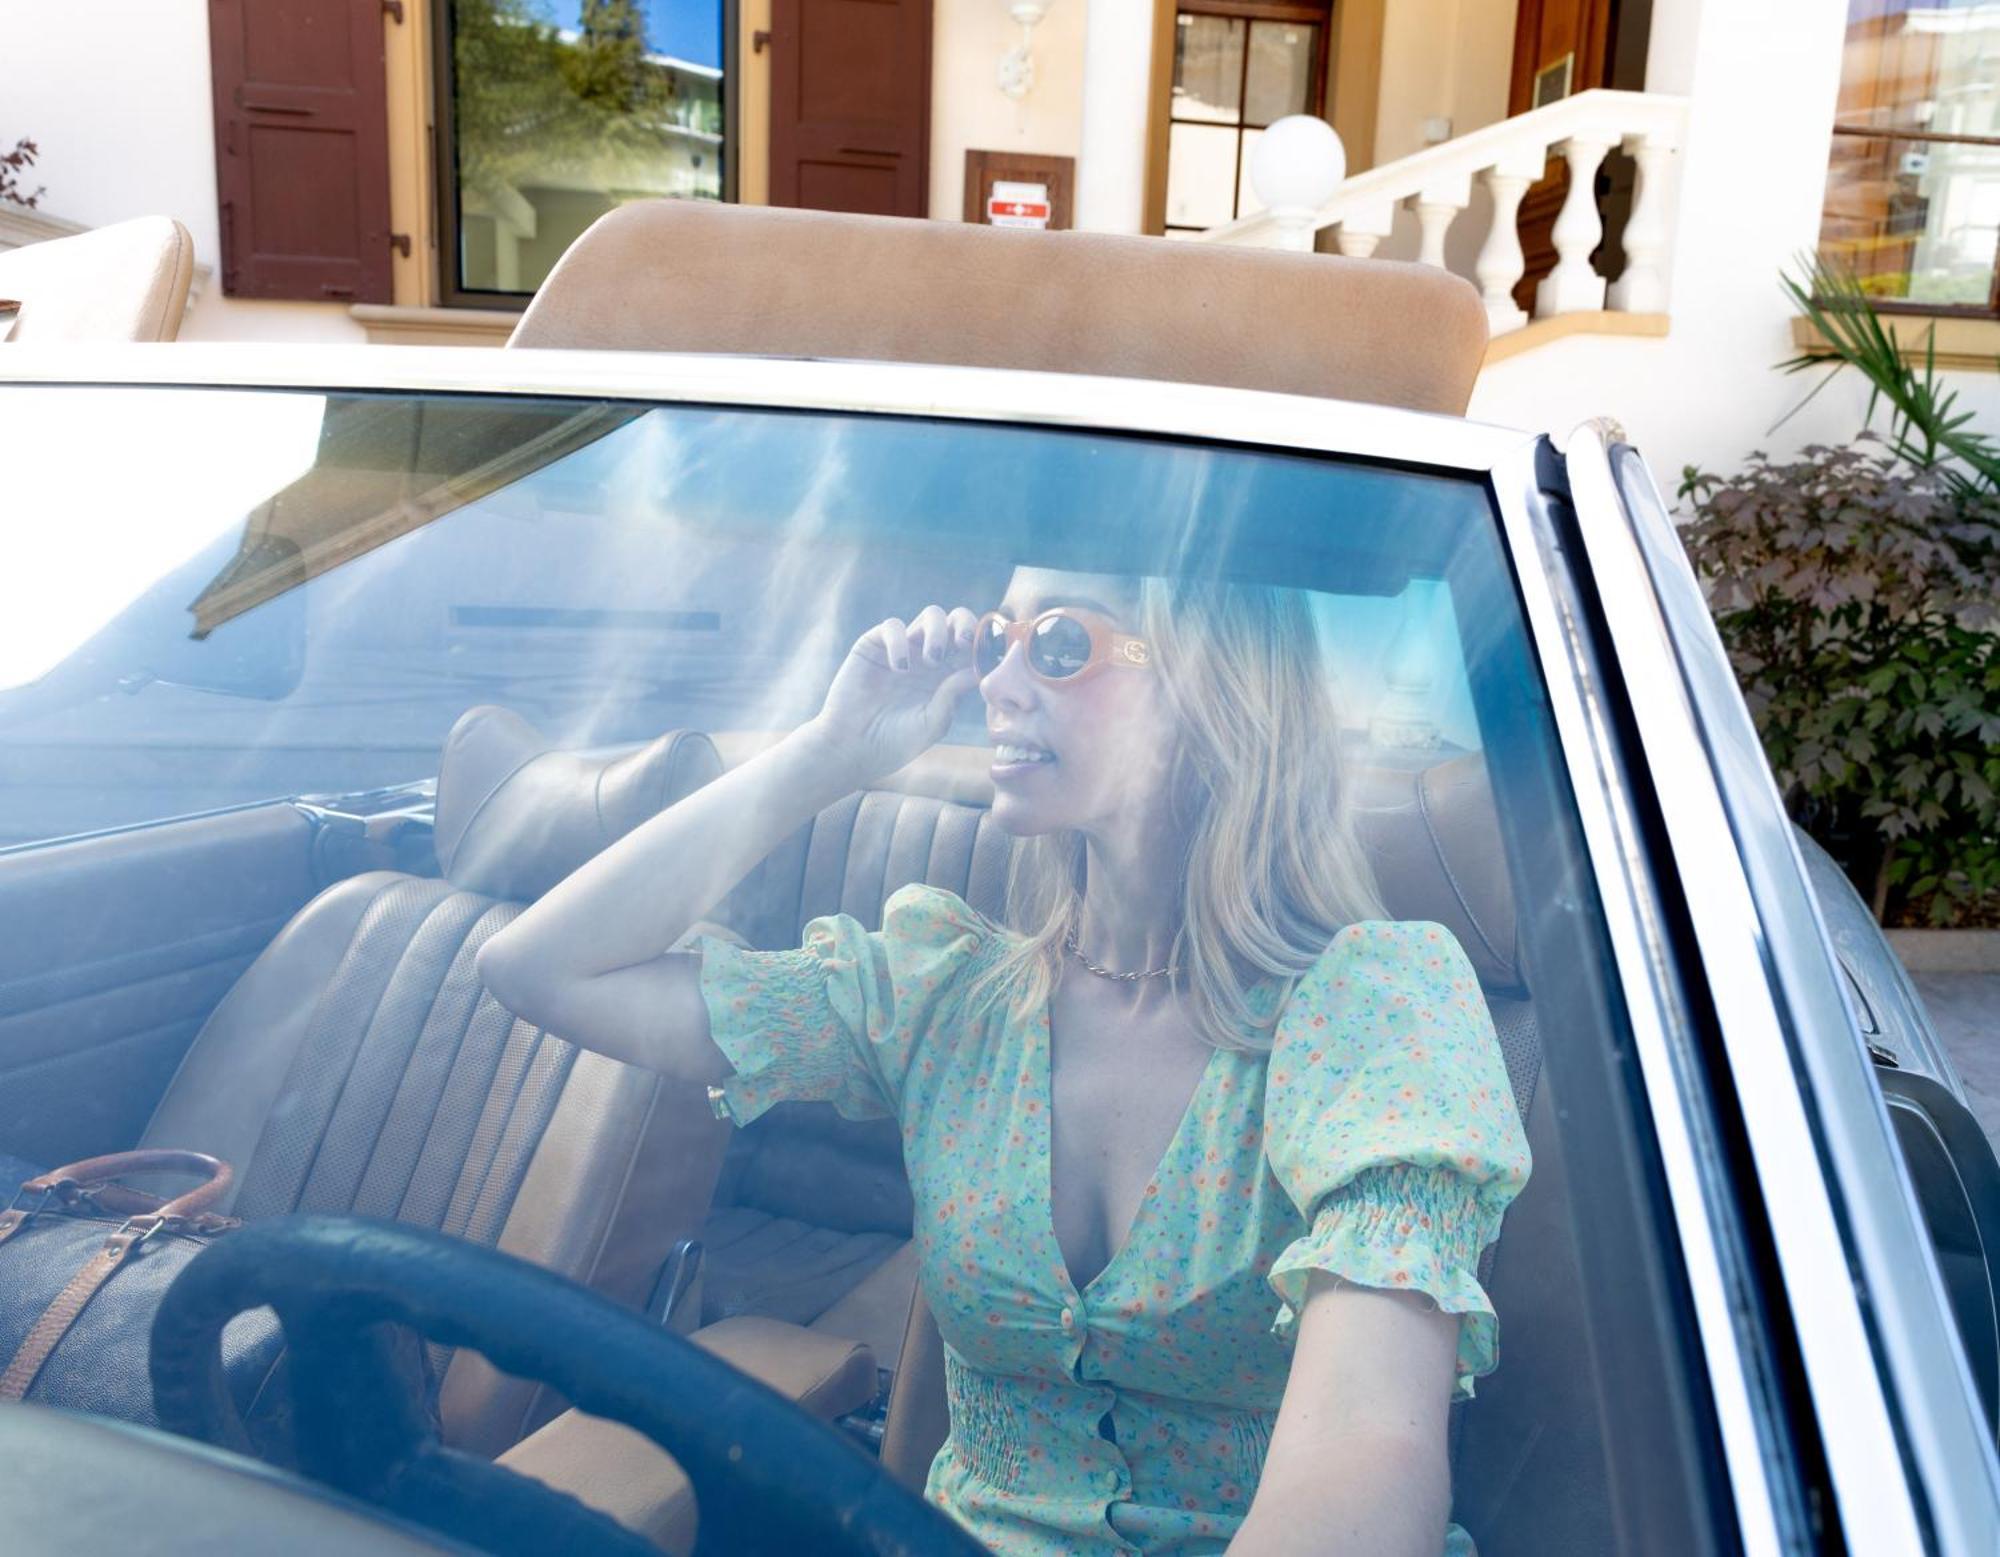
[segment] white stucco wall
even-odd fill
[[[1424,120],[1436,117],[1449,120],[1451,136],[1462,135],[1506,117],[1517,0],[1393,0],[1385,9],[1374,157],[1377,165],[1424,149]]]
[[[181,330],[182,339],[256,338],[361,343],[365,334],[341,305],[239,301],[222,295],[206,5],[200,0],[96,0],[88,6],[64,4],[8,5],[0,51],[0,139],[9,147],[22,135],[38,141],[42,153],[31,179],[47,188],[40,207],[48,214],[95,226],[143,215],[170,214],[190,229],[199,261],[212,271]]]
[[[1786,454],[1812,441],[1845,442],[1859,429],[1867,395],[1860,379],[1849,371],[1776,432],[1773,428],[1806,394],[1818,375],[1782,376],[1771,365],[1792,356],[1792,306],[1779,288],[1779,273],[1816,244],[1843,40],[1844,7],[1821,0],[1658,0],[1649,51],[1648,90],[1690,93],[1695,103],[1679,171],[1679,203],[1671,261],[1671,335],[1661,339],[1575,337],[1500,362],[1481,376],[1470,414],[1509,424],[1560,429],[1594,415],[1614,415],[1639,445],[1670,497],[1684,463],[1727,472],[1755,447]],[[2000,374],[1949,374],[1965,408],[1990,425],[2000,423]]]
[[[1036,80],[1033,90],[1018,103],[1000,92],[997,76],[1001,58],[1020,42],[1021,30],[997,0],[936,0],[933,16],[932,114],[928,214],[935,219],[962,219],[965,153],[970,148],[1077,157],[1081,137],[1086,0],[1056,0],[1032,35]]]

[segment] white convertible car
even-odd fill
[[[187,1265],[151,1327],[151,1393],[65,1338],[67,1393],[33,1381],[0,1414],[9,1551],[969,1551],[918,1490],[946,1429],[942,1336],[916,1278],[912,1199],[895,1124],[792,1103],[731,1132],[699,1094],[514,1020],[472,971],[483,939],[599,849],[808,716],[859,631],[930,601],[993,606],[1016,566],[1279,584],[1304,593],[1318,628],[1361,838],[1392,914],[1448,925],[1467,952],[1494,1018],[1535,1167],[1480,1272],[1498,1314],[1501,1364],[1453,1414],[1453,1518],[1487,1555],[2000,1552],[1995,1278],[2000,1175],[1903,975],[1837,870],[1791,829],[1654,479],[1610,422],[1553,436],[1461,420],[1484,337],[1470,289],[1412,266],[1131,241],[652,204],[625,208],[578,242],[504,351],[0,348],[0,1147],[20,1180],[103,1153],[172,1147],[234,1166],[214,1209],[243,1220]],[[775,949],[834,911],[876,926],[889,893],[922,880],[997,915],[1011,841],[989,822],[984,727],[968,709],[942,747],[790,836],[714,913],[720,933]],[[231,1314],[275,1303],[293,1355],[283,1408],[219,1388],[218,1345]],[[38,1315],[8,1296],[34,1236],[0,1247],[0,1362]],[[384,1340],[384,1320],[422,1333],[421,1358]],[[1124,1444],[1128,1489],[1160,1473]]]

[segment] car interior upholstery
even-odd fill
[[[156,342],[175,340],[183,319],[193,274],[194,242],[186,227],[167,216],[134,219],[0,253],[0,336],[0,343]]]
[[[522,720],[498,710],[474,709],[456,727],[443,753],[437,789],[438,878],[389,869],[364,870],[328,887],[292,919],[229,991],[194,1041],[138,1144],[149,1147],[192,1143],[238,1167],[227,1211],[245,1219],[311,1211],[383,1216],[495,1245],[643,1306],[674,1242],[697,1231],[688,1208],[705,1204],[719,1161],[718,1128],[699,1091],[587,1053],[515,1019],[477,984],[473,959],[480,945],[518,912],[521,884],[558,880],[605,844],[716,773],[720,764],[706,739],[676,732],[609,762],[548,752]],[[438,1358],[438,1406],[446,1441],[490,1454],[510,1446],[554,1407],[469,1353]]]
[[[1120,235],[1038,231],[692,201],[633,201],[603,216],[570,247],[539,290],[510,338],[509,346],[766,354],[1097,374],[1286,392],[1462,415],[1483,357],[1488,325],[1476,288],[1457,276],[1412,262],[1342,259],[1222,245],[1182,245]],[[1186,300],[1163,312],[1163,294]]]

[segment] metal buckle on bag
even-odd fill
[[[145,1213],[129,1217],[111,1236],[115,1239],[126,1235],[135,1229],[140,1229],[127,1246],[128,1250],[142,1244],[168,1224],[169,1219],[154,1213]]]

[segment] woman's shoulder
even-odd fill
[[[1412,976],[1475,979],[1470,963],[1456,936],[1446,925],[1429,920],[1381,920],[1354,921],[1337,933],[1327,945],[1301,983],[1329,975],[1336,976],[1357,964],[1382,969],[1404,969]]]
[[[1277,1038],[1323,1023],[1336,1014],[1349,1017],[1387,1004],[1399,1006],[1413,1000],[1426,1004],[1470,1005],[1480,999],[1478,979],[1460,943],[1448,927],[1430,920],[1383,920],[1355,921],[1339,931],[1291,989],[1278,1021]]]
[[[915,881],[898,888],[885,901],[882,920],[882,935],[892,943],[935,950],[953,950],[968,955],[981,950],[994,937],[1005,934],[995,923],[970,906],[960,895],[942,887]]]

